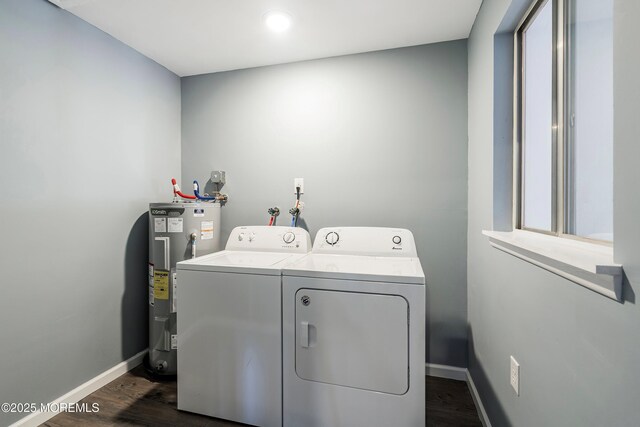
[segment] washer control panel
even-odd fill
[[[255,238],[255,234],[254,232],[246,233],[242,232],[237,235],[237,240],[240,242],[244,241],[246,239],[250,242],[252,242]]]
[[[402,229],[375,227],[331,227],[319,230],[315,238],[312,252],[317,253],[344,254],[361,255],[384,256],[417,257],[417,252],[413,235],[408,229]]]
[[[245,226],[234,228],[231,232],[225,250],[253,251],[265,251],[301,253],[306,253],[310,251],[311,247],[311,239],[309,234],[306,230],[297,227],[277,226]]]

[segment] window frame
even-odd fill
[[[534,0],[529,7],[514,31],[514,49],[513,158],[513,228],[613,247],[613,241],[595,239],[568,233],[569,216],[575,213],[574,202],[568,187],[571,183],[572,170],[569,155],[572,149],[565,118],[571,100],[565,85],[568,81],[568,68],[571,38],[569,36],[570,9],[569,0]],[[525,108],[524,83],[526,75],[524,64],[524,55],[526,46],[524,33],[549,1],[552,8],[552,78],[552,170],[551,231],[524,226],[524,192],[523,188],[524,164],[524,120]]]

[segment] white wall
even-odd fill
[[[180,174],[180,83],[178,77],[87,23],[43,0],[0,0],[0,181],[4,185],[0,200],[1,224],[0,269],[3,273],[0,303],[0,323],[3,327],[0,349],[0,402],[49,402],[147,347],[146,280],[147,244],[147,202],[170,199],[170,176]],[[5,426],[26,414],[1,413],[0,424]]]

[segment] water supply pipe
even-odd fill
[[[199,194],[199,186],[198,182],[194,179],[193,184],[195,198],[199,200],[210,201],[216,201],[218,197],[203,196]]]
[[[172,178],[171,181],[173,186],[174,196],[179,196],[185,199],[195,200],[196,198],[195,196],[189,195],[182,193],[178,184],[175,178]]]

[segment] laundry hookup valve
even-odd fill
[[[269,226],[274,226],[276,225],[277,217],[280,213],[280,209],[277,207],[273,207],[268,209],[268,211],[267,211],[270,216]]]

